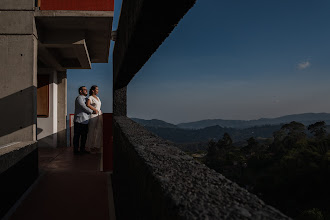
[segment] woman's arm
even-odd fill
[[[91,103],[90,99],[88,99],[86,105],[88,107],[93,110],[96,114],[98,114],[98,110],[91,105]]]

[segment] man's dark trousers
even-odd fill
[[[74,136],[73,138],[74,152],[79,152],[79,139],[80,141],[80,152],[84,152],[85,151],[85,147],[88,131],[88,124],[83,124],[75,122],[74,123]]]

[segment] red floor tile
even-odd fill
[[[23,201],[11,217],[11,220],[24,220],[28,219],[39,220],[48,220],[77,219],[82,220],[86,219],[101,220],[110,220],[109,213],[108,182],[110,179],[107,174],[99,171],[100,163],[100,155],[91,154],[91,155],[74,156],[72,153],[72,148],[52,149],[45,149],[39,148],[39,165],[41,174],[37,182],[33,187],[31,191]],[[113,212],[110,216],[114,216]]]

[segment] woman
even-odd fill
[[[103,122],[101,108],[101,102],[98,96],[97,96],[99,91],[98,86],[94,85],[90,88],[89,95],[90,95],[88,99],[86,104],[89,108],[93,110],[94,112],[91,116],[89,123],[88,130],[89,130],[87,140],[86,147],[89,148],[92,153],[96,153],[101,152],[101,148],[103,147]]]

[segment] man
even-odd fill
[[[75,103],[74,125],[74,138],[73,136],[74,153],[75,155],[84,154],[89,152],[85,150],[85,146],[87,137],[88,129],[89,115],[94,111],[89,108],[86,105],[87,94],[87,90],[85,86],[81,86],[78,90],[80,95],[76,98]],[[79,139],[80,141],[80,152],[79,149]],[[97,113],[99,112],[94,112]]]

